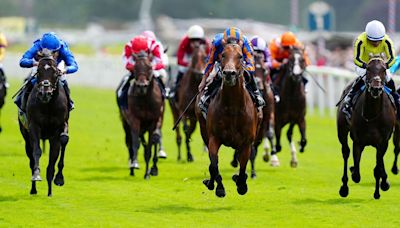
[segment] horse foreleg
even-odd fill
[[[273,120],[269,120],[269,124],[267,125],[266,134],[265,132],[266,137],[264,139],[264,153],[263,158],[265,162],[268,162],[270,158],[272,153],[275,154],[276,154],[276,149],[273,141],[274,137],[274,122]],[[268,141],[266,140],[267,138],[268,140]],[[269,140],[269,144],[268,142]]]
[[[250,160],[251,162],[251,177],[252,179],[256,178],[255,163],[255,159],[257,155],[257,152],[258,146],[260,143],[259,141],[258,143],[254,143],[253,147],[252,145],[251,148]]]
[[[301,136],[300,147],[299,151],[302,153],[304,152],[304,149],[307,143],[306,134],[306,120],[304,118],[298,123],[299,127]]]
[[[390,184],[387,180],[387,174],[385,170],[384,164],[384,160],[383,160],[388,144],[386,143],[383,145],[381,145],[377,147],[376,161],[376,165],[374,169],[374,175],[376,183],[375,188],[374,196],[375,200],[380,198],[379,187],[384,191],[386,191],[390,188]],[[381,183],[380,181],[381,177],[382,179]]]
[[[151,154],[151,150],[153,145],[154,145],[153,135],[150,131],[149,133],[149,143],[147,147],[145,148],[144,157],[146,164],[146,166],[144,178],[147,180],[150,178],[149,161],[150,163]]]
[[[280,142],[282,126],[280,124],[276,124],[275,127],[276,145],[276,149],[275,151],[271,151],[271,166],[276,167],[280,166],[280,163],[278,158],[277,153],[281,151],[281,146]]]
[[[236,168],[238,165],[239,151],[237,150],[235,150],[233,156],[233,158],[230,164],[231,164],[232,167]]]
[[[294,123],[290,123],[289,130],[288,128],[287,134],[287,138],[290,144],[291,152],[291,156],[292,156],[290,164],[292,168],[296,168],[298,164],[297,156],[296,153],[297,153],[295,145],[292,139],[294,125],[295,125]]]
[[[346,135],[340,135],[339,138],[342,145],[341,151],[342,149],[342,155],[344,163],[343,173],[342,180],[342,185],[339,192],[340,196],[344,197],[348,197],[347,196],[349,192],[348,183],[348,177],[347,173],[348,165],[348,160],[350,153],[350,149],[348,145],[347,137],[347,133],[344,134]]]
[[[35,161],[33,155],[33,151],[29,141],[29,135],[26,139],[24,136],[25,142],[25,150],[30,162],[31,175],[35,174],[34,173],[34,171]],[[36,182],[32,180],[31,191],[30,189],[30,194],[37,194],[36,183]]]
[[[180,124],[178,124],[175,131],[176,133],[176,141],[178,148],[178,155],[177,160],[180,161],[181,159],[181,150],[182,138],[180,132]]]
[[[152,166],[150,171],[150,175],[154,176],[158,176],[158,169],[157,165],[158,159],[157,153],[159,150],[158,146],[160,145],[161,133],[162,132],[158,130],[157,129],[155,133],[153,133],[152,140],[151,138],[153,145],[154,149],[153,158],[153,166]],[[150,155],[151,153],[151,147],[150,149]]]
[[[185,139],[187,154],[187,160],[188,162],[192,162],[193,161],[193,157],[191,153],[190,142],[190,137],[194,129],[193,128],[192,124],[193,124],[191,120],[189,118],[189,125],[188,123],[188,119],[185,119],[184,124],[184,129],[186,140]]]
[[[251,145],[247,145],[249,146],[245,146],[241,151],[239,159],[240,164],[240,168],[239,175],[235,174],[232,178],[236,184],[237,186],[237,192],[241,195],[247,194],[246,193],[248,189],[246,181],[247,179],[246,169],[247,163],[249,159],[251,151]]]
[[[68,131],[68,126],[67,124],[64,128],[63,133],[60,137],[60,145],[61,149],[60,158],[58,164],[58,172],[55,177],[54,182],[57,186],[63,186],[64,184],[64,179],[62,171],[63,171],[64,165],[64,160],[65,150],[69,140]]]
[[[392,173],[397,175],[399,171],[397,164],[398,158],[398,156],[400,152],[400,126],[398,122],[397,122],[395,126],[394,134],[393,135],[394,153],[395,156],[393,164],[392,169],[391,168]]]
[[[47,169],[46,177],[48,185],[48,196],[51,196],[52,194],[52,182],[54,177],[55,169],[55,165],[59,155],[60,149],[60,142],[58,138],[56,139],[55,140],[54,138],[50,140],[50,150],[49,161]]]
[[[221,145],[221,144],[215,137],[211,136],[209,140],[208,149],[209,147],[209,152],[210,164],[209,166],[210,178],[209,180],[207,179],[202,182],[207,186],[208,190],[213,190],[214,188],[214,181],[218,182],[217,183],[217,186],[215,194],[219,197],[223,197],[226,195],[224,187],[222,183],[222,178],[219,172],[218,165],[218,151]]]
[[[32,181],[41,181],[42,179],[40,175],[40,168],[39,163],[42,152],[41,148],[40,147],[40,131],[39,127],[30,125],[32,126],[29,127],[29,132],[31,145],[33,153],[34,163],[33,173],[32,177]]]
[[[130,168],[130,175],[133,176],[134,176],[134,169],[138,169],[139,167],[137,159],[138,151],[140,144],[139,139],[139,135],[138,131],[134,130],[131,130],[130,133],[132,145],[131,143],[131,149],[129,150],[130,162],[129,166]],[[146,148],[149,146],[146,146],[145,149],[146,152]]]
[[[352,179],[355,183],[359,183],[361,178],[360,175],[360,165],[359,167],[362,152],[364,148],[365,147],[358,144],[358,143],[353,141],[353,154],[354,166],[349,168],[352,174]]]

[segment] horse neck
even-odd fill
[[[381,111],[382,113],[383,96],[384,96],[383,92],[382,95],[378,98],[373,98],[367,91],[365,94],[365,99],[362,108],[363,116],[368,119],[370,119],[376,117]]]
[[[243,83],[243,76],[240,76],[238,82],[233,86],[225,86],[222,82],[221,93],[221,99],[223,104],[228,107],[236,107],[240,109],[243,109],[245,101],[244,91],[245,93],[245,91]]]
[[[291,79],[289,74],[285,73],[284,77],[285,77],[283,82],[282,91],[286,91],[281,93],[286,93],[292,95],[291,97],[291,99],[293,95],[300,95],[301,93],[301,82],[296,82]]]

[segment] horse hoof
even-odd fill
[[[216,192],[215,191],[216,196],[222,198],[226,196],[226,193],[224,188],[223,185],[217,185]]]
[[[300,147],[299,152],[303,153],[304,151],[304,147]]]
[[[232,160],[230,164],[231,164],[231,166],[235,168],[238,167],[238,162],[235,158],[235,160]]]
[[[144,176],[145,181],[146,180],[150,180],[150,174],[146,173]]]
[[[30,192],[31,195],[36,195],[37,194],[37,190],[36,189],[32,189]]]
[[[359,174],[352,173],[351,177],[352,175],[352,179],[355,183],[359,183],[361,178]]]
[[[347,197],[349,193],[349,189],[348,186],[341,186],[339,193],[341,197]]]
[[[55,179],[54,180],[54,184],[58,186],[63,186],[64,184],[64,178],[61,176],[57,175]]]
[[[243,184],[245,185],[241,185],[237,187],[237,192],[241,195],[243,195],[247,193],[248,189],[247,184]]]
[[[387,181],[385,182],[381,182],[380,187],[382,191],[386,191],[389,190],[390,186],[389,182]]]
[[[397,167],[392,167],[391,171],[392,171],[393,174],[397,175],[399,171]]]
[[[158,168],[156,167],[152,167],[150,171],[150,174],[153,176],[158,176]]]
[[[48,197],[52,197],[52,193],[48,193]]]
[[[380,195],[379,192],[375,192],[374,194],[374,198],[377,200],[380,199]]]
[[[256,177],[257,177],[255,172],[252,172],[251,177],[252,179],[256,179]]]
[[[204,181],[203,179],[203,183],[209,190],[213,190],[214,188],[214,182],[207,179],[205,179]]]
[[[0,132],[2,132],[2,128],[0,126]]]
[[[239,177],[239,175],[238,174],[234,174],[232,177],[232,180],[236,183]]]
[[[177,159],[178,162],[181,161],[181,157],[179,155]]]
[[[269,153],[265,153],[263,156],[263,159],[265,162],[269,162],[270,158],[270,154]]]
[[[276,152],[280,152],[282,148],[281,145],[276,145]]]
[[[189,162],[193,162],[194,160],[193,156],[192,155],[188,155],[187,161]]]
[[[134,168],[130,168],[130,176],[134,176]]]
[[[298,164],[298,162],[294,160],[293,159],[290,163],[290,164],[292,168],[296,168]]]
[[[278,160],[277,154],[276,156],[275,154],[271,156],[271,166],[274,167],[279,167],[280,165],[279,158]]]

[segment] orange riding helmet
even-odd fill
[[[296,44],[296,39],[295,35],[291,32],[286,32],[281,35],[281,45],[285,47],[286,46],[292,46]]]

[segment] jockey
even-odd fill
[[[219,86],[221,82],[220,78],[217,76],[219,69],[220,62],[219,55],[223,52],[224,48],[223,43],[233,40],[237,41],[242,41],[243,43],[242,49],[245,72],[245,77],[247,77],[248,81],[246,88],[250,89],[249,92],[255,102],[257,107],[261,107],[265,105],[265,102],[259,90],[258,89],[253,76],[255,68],[254,63],[253,51],[250,43],[246,37],[242,34],[241,30],[235,27],[230,27],[224,31],[224,34],[217,34],[214,39],[212,43],[211,53],[210,53],[204,75],[201,82],[199,86],[199,91],[202,91],[205,87],[205,91],[199,102],[199,106],[203,113],[206,114],[211,96]],[[209,76],[212,81],[206,88],[206,83],[209,79]]]
[[[78,66],[73,55],[69,49],[67,43],[59,38],[54,32],[47,32],[49,33],[44,33],[42,37],[33,42],[33,46],[29,50],[25,52],[20,61],[20,66],[24,68],[32,68],[32,71],[21,91],[16,98],[14,102],[24,114],[26,110],[26,105],[29,94],[36,82],[36,73],[38,62],[35,58],[39,52],[51,52],[56,59],[58,65],[62,60],[65,64],[65,68],[61,70],[62,75],[60,79],[66,94],[68,100],[69,112],[74,108],[74,104],[70,97],[70,91],[66,79],[65,74],[69,74],[74,73],[78,70]]]
[[[366,68],[367,64],[370,59],[370,54],[375,55],[379,55],[384,52],[387,58],[386,65],[387,69],[386,74],[386,81],[387,85],[391,90],[391,95],[393,96],[397,110],[398,119],[400,114],[400,107],[399,96],[395,88],[395,84],[391,77],[389,68],[395,63],[394,50],[394,46],[392,41],[386,33],[384,25],[380,21],[372,20],[366,26],[365,31],[359,35],[354,44],[354,55],[355,71],[358,77],[354,82],[350,90],[344,99],[344,106],[342,110],[348,121],[351,117],[354,96],[356,95],[365,83]]]
[[[395,59],[395,63],[390,67],[390,73],[393,74],[399,70],[400,66],[400,54],[398,55],[397,55]]]
[[[164,69],[164,65],[161,56],[160,47],[154,39],[140,35],[134,37],[126,44],[124,49],[123,58],[125,63],[125,67],[130,73],[123,78],[121,83],[117,91],[117,100],[120,107],[126,109],[128,108],[127,99],[129,86],[129,82],[134,78],[134,70],[135,62],[132,54],[137,54],[143,51],[150,55],[152,58],[152,63],[154,76],[164,96],[165,89],[164,85],[159,76],[160,76],[159,70]]]
[[[254,52],[257,53],[262,53],[264,57],[264,63],[263,68],[267,71],[269,72],[271,70],[272,66],[272,60],[270,52],[266,42],[264,39],[258,36],[253,36],[251,39],[251,43],[253,47]],[[276,90],[271,85],[271,88],[274,94],[275,101],[278,102],[279,102],[279,96]],[[267,80],[271,81],[270,77],[267,77]]]
[[[7,48],[8,44],[5,36],[0,32],[0,81],[5,82],[5,86],[8,87],[8,82],[7,84],[6,79],[2,64],[2,62],[5,56],[6,46]]]
[[[305,48],[304,46],[296,37],[292,32],[285,32],[278,38],[273,39],[269,44],[269,48],[271,53],[272,61],[271,78],[275,81],[278,86],[282,78],[280,78],[279,73],[283,65],[287,63],[290,53],[289,51],[291,47]],[[304,58],[307,66],[311,64],[311,62],[306,52],[304,50]],[[309,81],[302,75],[304,86]]]
[[[204,31],[202,27],[198,25],[193,25],[188,29],[187,33],[181,40],[178,47],[177,56],[178,72],[175,83],[174,91],[176,92],[183,75],[186,73],[190,62],[194,44],[198,42],[202,43],[206,45],[206,54],[209,55],[210,51],[210,42],[205,37]],[[176,101],[178,96],[174,95]]]

